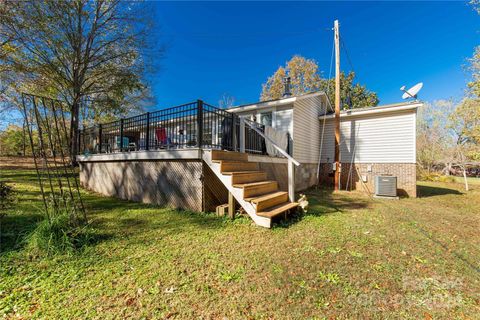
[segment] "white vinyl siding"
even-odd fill
[[[320,147],[320,128],[318,118],[322,114],[325,107],[325,101],[322,95],[309,97],[295,101],[293,111],[293,157],[301,163],[318,163]]]
[[[413,109],[397,113],[383,113],[358,116],[345,117],[341,122],[340,158],[342,162],[350,163],[352,159],[353,153],[355,153],[354,161],[357,163],[416,163],[416,111]],[[325,131],[322,152],[322,162],[333,162],[334,158],[334,119],[327,119],[325,126]],[[320,131],[322,126],[323,120],[319,119]]]
[[[254,115],[259,123],[260,119],[262,113],[272,113],[272,126],[275,130],[288,132],[291,136],[293,131],[293,119],[292,121],[293,113],[293,104],[287,104],[289,105],[274,107],[266,108],[250,110],[248,111],[236,112],[237,115],[251,119]]]

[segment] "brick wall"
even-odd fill
[[[399,196],[417,197],[416,182],[416,164],[410,163],[373,163],[369,164],[365,163],[355,164],[351,171],[350,182],[348,179],[350,164],[348,163],[342,163],[341,180],[341,188],[345,190],[348,181],[349,188],[356,190],[363,190],[368,189],[369,192],[373,194],[375,190],[374,181],[376,175],[391,175],[397,177],[397,191]],[[320,173],[320,185],[333,186],[333,177],[332,164],[322,163]],[[364,187],[361,181],[360,176],[366,176],[367,180]]]

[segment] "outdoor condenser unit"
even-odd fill
[[[393,176],[375,176],[375,195],[378,196],[397,197],[397,177]]]

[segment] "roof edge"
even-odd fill
[[[255,102],[256,103],[245,104],[231,107],[225,110],[233,112],[242,111],[247,111],[252,109],[270,107],[287,104],[292,103],[298,100],[322,95],[326,95],[324,91],[316,91],[296,96],[292,96],[284,98],[272,100]]]
[[[391,104],[382,106],[363,108],[355,109],[343,110],[339,113],[341,118],[346,118],[356,116],[366,115],[371,114],[386,113],[402,111],[416,109],[424,104],[419,101],[413,101],[415,102],[401,103]],[[332,119],[336,116],[332,113],[331,114],[323,115],[319,116],[319,119]]]

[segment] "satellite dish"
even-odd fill
[[[404,89],[407,87],[403,86],[399,89],[405,93],[402,95],[402,99],[406,99],[411,98],[416,99],[417,97],[417,95],[422,88],[424,83],[420,82],[409,89],[407,90]]]

